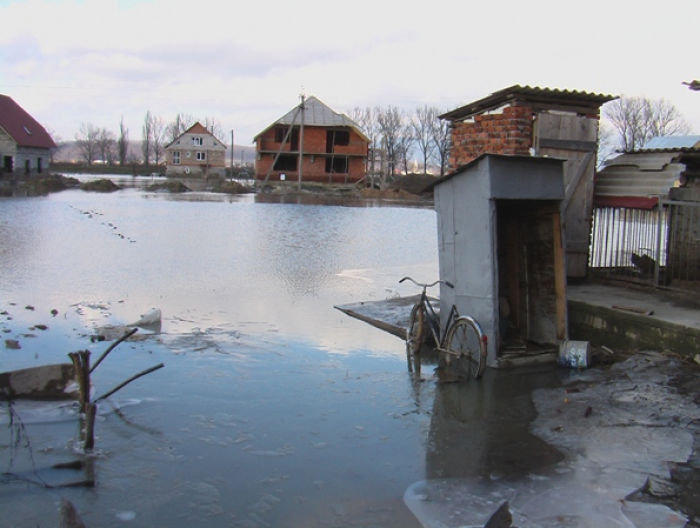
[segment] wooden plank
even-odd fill
[[[553,228],[554,277],[555,281],[556,311],[556,318],[557,338],[560,340],[568,339],[567,322],[566,274],[561,226],[561,218],[559,213],[552,214]]]
[[[593,158],[595,152],[587,152],[582,161],[579,162],[577,169],[570,181],[567,183],[564,200],[562,204],[562,210],[566,211],[576,190],[578,189],[582,178]]]
[[[557,139],[545,137],[541,135],[539,140],[540,148],[547,148],[565,150],[589,152],[597,152],[597,143],[594,141],[572,140],[566,139]]]
[[[505,228],[506,236],[505,244],[506,246],[506,260],[508,265],[507,276],[509,295],[510,310],[513,324],[516,328],[520,328],[521,322],[521,303],[520,280],[519,282],[521,261],[520,252],[520,248],[517,222],[512,218],[508,218],[507,224]]]

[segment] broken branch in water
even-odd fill
[[[96,368],[109,353],[117,346],[122,342],[130,337],[135,334],[138,330],[138,328],[133,328],[117,340],[105,350],[105,351],[95,363],[90,370],[92,373]]]
[[[122,383],[110,391],[99,397],[94,400],[96,402],[103,399],[107,398],[131,382],[143,376],[161,368],[165,365],[161,363],[157,365],[139,373],[133,376]]]
[[[74,365],[76,376],[79,386],[79,394],[80,412],[84,414],[86,406],[89,401],[90,383],[90,350],[83,350],[85,351],[72,352],[68,354]]]

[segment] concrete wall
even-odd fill
[[[700,331],[697,329],[648,317],[590,304],[580,301],[568,300],[569,334],[572,340],[590,341],[592,346],[597,347],[605,346],[613,350],[652,350],[659,351],[668,350],[691,358],[700,352]]]

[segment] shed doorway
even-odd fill
[[[499,366],[519,363],[525,359],[531,360],[538,355],[545,355],[548,362],[550,354],[558,352],[557,343],[566,338],[566,280],[559,205],[559,201],[539,200],[496,200],[498,294],[499,308],[498,312],[497,355]]]

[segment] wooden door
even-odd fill
[[[564,175],[565,197],[561,207],[561,214],[566,252],[567,277],[585,277],[587,269],[593,202],[593,181],[595,172],[598,126],[598,119],[569,113],[542,112],[537,115],[534,143],[537,154],[566,160],[564,164]]]

